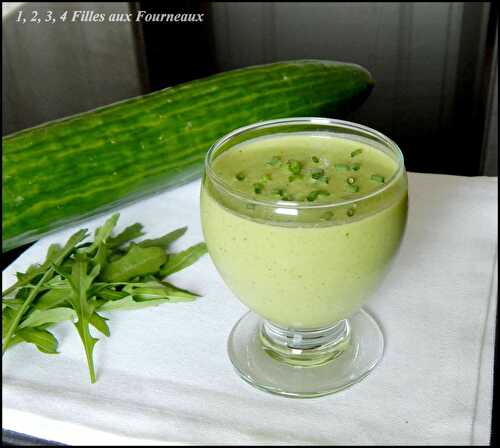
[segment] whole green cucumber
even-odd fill
[[[331,61],[313,60],[301,60],[274,63],[235,70],[179,85],[15,133],[3,138],[3,189],[2,250],[5,251],[34,240],[56,229],[137,199],[192,180],[201,175],[205,153],[215,140],[236,128],[264,120],[296,116],[340,116],[355,109],[370,93],[374,82],[370,73],[358,65]]]

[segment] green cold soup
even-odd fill
[[[398,249],[405,229],[407,213],[407,180],[403,170],[399,170],[395,156],[365,142],[323,133],[305,132],[259,137],[236,145],[216,156],[211,165],[216,182],[205,176],[201,200],[201,214],[205,239],[211,256],[219,272],[234,294],[254,312],[280,326],[297,329],[313,329],[325,327],[354,313],[377,287]]]

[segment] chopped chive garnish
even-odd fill
[[[357,171],[361,168],[361,164],[359,163],[355,163],[351,165],[351,169],[355,171]]]
[[[356,178],[351,176],[352,177],[348,177],[346,180],[347,183],[352,185],[353,184],[356,182]]]
[[[347,211],[347,216],[352,217],[355,213],[355,209],[353,208],[349,208]]]
[[[362,153],[362,149],[360,148],[357,149],[352,152],[351,153],[351,157],[354,157]]]
[[[378,175],[372,175],[370,179],[380,183],[384,183],[385,181],[385,180],[384,176]]]
[[[335,164],[335,169],[338,171],[349,171],[349,166],[345,164]]]
[[[267,162],[268,165],[275,166],[281,166],[282,162],[281,157],[276,155],[272,157],[270,161]]]
[[[312,172],[311,177],[314,179],[319,179],[324,176],[324,169],[316,168],[312,170]]]
[[[295,180],[304,178],[302,174],[294,174],[296,175],[292,175],[288,177],[288,181],[291,182],[293,182]]]
[[[329,182],[329,177],[327,176],[322,176],[318,179],[317,179],[318,181],[328,184]]]
[[[290,171],[294,174],[300,174],[300,173],[302,169],[302,165],[300,161],[296,160],[288,160],[288,163],[287,161],[289,171]]]
[[[312,160],[314,163],[318,163],[319,162],[319,158],[315,156],[312,156]]]
[[[264,185],[261,183],[253,183],[254,191],[256,194],[260,194],[264,188]]]
[[[273,177],[269,174],[267,174],[263,175],[260,179],[260,182],[264,182],[264,183],[271,180],[272,178]]]
[[[272,193],[280,196],[281,200],[286,201],[291,201],[293,200],[293,196],[289,193],[286,192],[286,190],[282,189],[283,188],[273,189]]]
[[[326,220],[328,221],[332,219],[334,215],[332,211],[327,211],[322,215],[320,219],[322,220]]]
[[[307,197],[308,202],[309,201],[313,201],[318,197],[319,193],[319,191],[317,190],[310,192]]]
[[[244,173],[242,172],[238,172],[235,177],[239,181],[243,181],[245,178],[246,177]]]
[[[359,186],[357,185],[348,184],[347,187],[347,188],[350,192],[354,192],[355,193],[359,191]]]
[[[330,194],[328,191],[324,190],[314,190],[309,193],[307,197],[307,200],[311,202],[317,199],[318,196],[321,195],[329,196]]]

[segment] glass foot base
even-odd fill
[[[293,347],[294,337],[288,336],[289,342],[281,335],[285,345],[280,345],[281,339],[269,337],[268,323],[250,311],[242,317],[233,328],[228,341],[228,353],[231,361],[237,372],[246,382],[259,389],[272,393],[290,397],[303,398],[319,397],[342,390],[362,380],[377,364],[383,356],[384,342],[382,331],[374,319],[365,310],[361,310],[347,320],[341,322],[345,337],[334,336],[338,338],[334,346],[331,341],[327,346],[333,346],[321,352],[321,358],[316,353],[326,345],[304,347],[298,350]],[[297,352],[297,356],[289,356]],[[338,333],[339,324],[335,329]]]

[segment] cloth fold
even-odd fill
[[[383,328],[386,345],[383,361],[365,380],[342,392],[317,399],[297,400],[270,395],[252,388],[234,373],[225,349],[230,329],[247,309],[232,296],[207,255],[189,268],[172,276],[172,283],[204,295],[197,302],[169,304],[140,310],[108,313],[111,338],[101,337],[94,350],[98,383],[90,385],[82,344],[68,322],[53,328],[60,342],[60,355],[42,355],[31,345],[21,344],[10,349],[3,358],[3,428],[69,444],[421,444],[487,444],[490,437],[493,352],[497,295],[497,178],[474,178],[410,173],[410,212],[405,239],[392,270],[367,306]],[[120,209],[119,230],[136,221],[143,223],[149,238],[188,224],[188,233],[173,245],[179,251],[203,239],[199,217],[199,180]],[[3,289],[13,283],[15,272],[43,259],[50,242],[63,242],[76,228],[87,227],[92,230],[106,218],[101,216],[73,228],[61,231],[36,242],[3,272]]]

